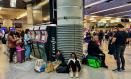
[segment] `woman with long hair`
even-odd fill
[[[9,62],[13,62],[13,57],[16,50],[16,42],[20,39],[15,38],[14,33],[13,31],[10,31],[8,37],[8,46],[10,54],[10,58]]]
[[[76,54],[74,53],[72,53],[70,59],[68,61],[68,65],[70,76],[70,77],[74,77],[74,73],[75,75],[75,77],[79,77],[79,73],[81,69],[80,60],[78,59]]]
[[[29,29],[27,29],[25,30],[24,41],[25,53],[25,59],[28,60],[30,59],[31,50],[31,46],[30,43],[31,39],[29,33]]]

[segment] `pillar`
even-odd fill
[[[83,49],[82,45],[83,35],[82,36],[83,22],[82,24],[83,16],[83,0],[57,0],[57,26],[58,24],[57,33],[57,48],[59,51],[60,49],[63,54],[66,60],[68,60],[70,56],[71,53],[76,53],[78,57],[81,57],[82,53],[82,47]]]
[[[32,27],[33,25],[33,13],[32,4],[30,3],[31,4],[27,4],[27,27]]]

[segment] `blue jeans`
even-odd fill
[[[31,50],[31,46],[29,45],[25,45],[25,58],[30,58]]]
[[[127,45],[117,45],[116,48],[116,52],[115,56],[117,64],[117,69],[121,69],[120,68],[124,69],[125,67],[125,62],[124,53],[126,46]],[[121,65],[122,65],[122,66],[121,67]]]

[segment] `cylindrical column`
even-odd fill
[[[33,13],[32,4],[27,4],[27,25],[28,27],[32,27],[33,25]]]
[[[80,57],[82,53],[82,30],[83,26],[82,22],[83,18],[83,6],[82,4],[83,0],[57,0],[57,21],[58,25],[57,32],[57,49],[62,51],[63,54],[66,59],[66,61],[69,57],[71,53],[75,53]]]

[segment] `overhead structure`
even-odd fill
[[[126,16],[130,18],[131,17],[130,13],[131,15],[131,0],[85,0],[85,15],[93,15],[104,16],[117,17],[121,17]]]

